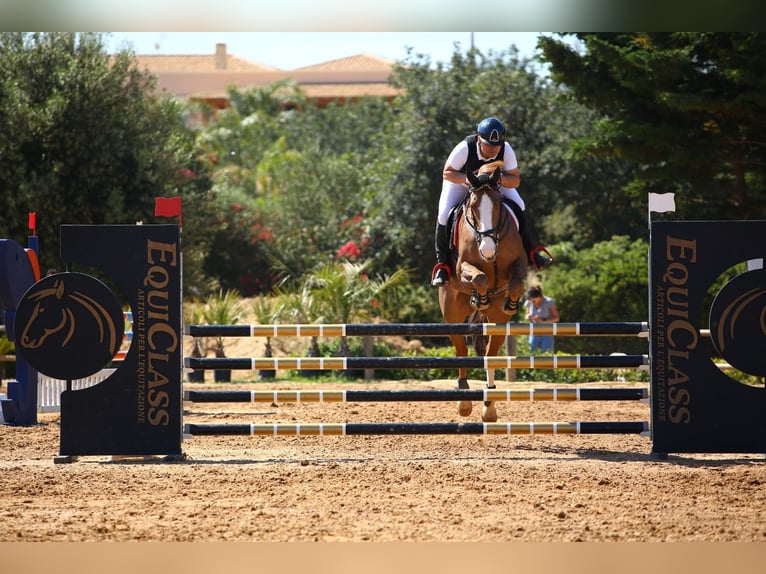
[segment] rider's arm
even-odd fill
[[[458,170],[451,165],[445,164],[443,172],[443,179],[448,181],[452,183],[462,184],[467,183],[466,174],[462,171]]]
[[[505,142],[503,169],[500,181],[500,185],[506,188],[517,188],[520,184],[520,173],[516,156],[514,151],[508,142]]]
[[[463,170],[468,158],[468,144],[464,141],[461,142],[455,146],[446,160],[443,170],[443,179],[452,183],[462,184],[467,183],[465,173]]]
[[[502,172],[499,182],[502,187],[509,188],[517,188],[520,184],[519,167],[514,168],[514,169]]]

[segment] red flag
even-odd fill
[[[28,227],[32,232],[32,236],[35,236],[36,232],[36,212],[30,212],[29,214],[28,223]]]
[[[171,217],[178,216],[179,218],[179,225],[181,225],[181,216],[182,212],[181,201],[181,196],[169,197],[171,198],[161,197],[155,197],[155,216]]]

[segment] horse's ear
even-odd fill
[[[492,175],[492,181],[496,183],[499,181],[502,174],[502,170],[499,166],[497,167],[496,167]]]
[[[468,179],[473,187],[476,187],[481,184],[478,178],[472,171],[468,170],[466,174]]]

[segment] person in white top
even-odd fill
[[[466,175],[469,170],[474,173],[483,165],[492,162],[502,161],[502,171],[499,184],[505,203],[512,209],[519,223],[519,230],[524,248],[531,262],[539,269],[543,269],[552,263],[553,259],[543,246],[534,244],[529,237],[524,218],[525,203],[516,189],[520,182],[518,162],[513,148],[505,139],[505,125],[497,117],[487,117],[477,125],[477,133],[470,135],[454,147],[444,164],[442,190],[440,195],[435,238],[436,264],[432,273],[432,285],[436,287],[448,284],[450,279],[449,260],[449,241],[447,225],[451,210],[464,199],[470,187]]]

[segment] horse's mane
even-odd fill
[[[502,169],[504,161],[500,160],[496,160],[494,161],[483,165],[478,169],[478,174],[491,174],[498,168]]]
[[[476,174],[470,173],[467,174],[467,178],[471,183],[472,188],[481,186],[487,184],[491,184],[496,187],[499,182],[502,172],[503,161],[497,160],[480,166]]]

